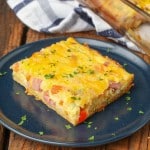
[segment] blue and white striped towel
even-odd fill
[[[138,47],[124,36],[121,35],[115,30],[106,22],[92,11],[86,7],[80,4],[75,0],[7,0],[8,5],[10,6],[21,21],[29,27],[36,31],[50,33],[55,33],[74,32],[96,30],[97,34],[103,36],[104,36],[117,42],[132,50],[141,51]]]

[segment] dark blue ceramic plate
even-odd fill
[[[70,124],[65,120],[59,116],[53,111],[49,109],[42,103],[34,100],[34,97],[28,96],[24,93],[24,88],[12,80],[12,73],[9,66],[18,60],[30,56],[34,52],[53,43],[54,43],[67,38],[61,37],[60,38],[46,39],[25,45],[18,48],[14,50],[10,53],[4,57],[0,59],[0,123],[7,128],[16,133],[24,137],[37,141],[45,143],[59,145],[64,146],[83,147],[100,145],[112,142],[121,139],[130,135],[139,129],[147,123],[150,119],[150,66],[137,56],[125,49],[115,44],[102,42],[97,40],[82,38],[77,38],[78,41],[82,43],[88,43],[92,48],[96,49],[103,54],[108,56],[116,60],[121,64],[130,72],[135,74],[135,79],[134,81],[135,85],[129,93],[123,96],[117,101],[109,105],[104,111],[97,113],[90,118],[84,123],[76,127],[71,126],[71,129],[67,129],[66,126]],[[22,116],[26,115],[26,119],[22,125],[23,126],[18,125]],[[39,135],[39,132],[44,135]]]

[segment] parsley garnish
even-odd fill
[[[119,117],[114,117],[114,120],[118,121],[119,119]]]
[[[94,122],[88,122],[87,124],[87,128],[91,128],[91,127],[93,123]]]
[[[125,99],[128,101],[132,100],[131,99],[130,95],[129,97],[128,95]]]
[[[75,74],[75,75],[79,73],[80,72],[74,71],[73,74]]]
[[[145,113],[141,110],[139,110],[139,114],[143,114]]]
[[[8,73],[6,72],[0,72],[0,77],[6,75]]]
[[[38,132],[40,136],[44,135],[44,132],[42,131],[40,131]]]
[[[132,109],[132,107],[127,107],[127,111],[131,111]]]
[[[69,78],[73,78],[74,76],[74,75],[70,73],[71,74],[65,74],[61,77]]]
[[[103,78],[99,77],[99,79],[100,81],[105,80]]]
[[[50,51],[52,52],[51,53],[53,54],[57,51],[55,49]]]
[[[95,73],[94,70],[88,70],[89,75],[90,74],[94,74]]]
[[[82,98],[73,96],[72,95],[71,99],[76,100],[80,100]]]
[[[27,119],[25,114],[23,117],[22,115],[20,122],[18,124],[19,126],[23,125],[23,124]]]
[[[90,141],[94,141],[95,137],[93,136],[91,136],[87,139]]]
[[[67,129],[71,129],[72,128],[70,124],[66,124],[68,125],[65,125],[66,130]]]
[[[46,78],[44,79],[49,79],[54,78],[55,75],[53,74],[47,74],[43,76]]]

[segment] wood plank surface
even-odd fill
[[[105,40],[105,38],[96,35],[95,31],[84,32],[80,33],[56,34],[51,34],[39,33],[28,28],[20,22],[6,4],[6,2],[2,0],[0,0],[0,6],[2,6],[0,10],[0,42],[0,57],[6,54],[13,49],[23,44],[47,38],[51,38],[59,36],[70,36],[79,37],[77,36],[84,37],[94,38],[96,39]],[[9,131],[5,128],[0,125],[0,150],[4,149],[13,150],[79,150],[84,148],[79,148],[61,147],[35,142],[20,136],[12,132],[11,131],[9,135]],[[107,144],[102,146],[85,148],[87,149],[85,150],[150,150],[150,123],[148,123],[141,129],[137,131],[137,132],[126,138],[113,143]],[[139,56],[149,63],[150,63],[150,57],[146,55],[138,53]]]

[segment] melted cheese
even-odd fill
[[[92,100],[98,96],[104,93],[105,90],[109,88],[109,82],[111,81],[124,83],[126,80],[131,74],[127,72],[117,63],[109,58],[101,55],[96,51],[91,49],[87,46],[80,44],[72,38],[68,38],[66,41],[62,41],[45,48],[38,52],[36,52],[29,58],[19,61],[19,70],[22,70],[27,79],[29,77],[42,79],[41,89],[44,91],[49,91],[54,85],[58,85],[64,87],[57,94],[53,94],[50,92],[51,96],[54,100],[57,99],[62,99],[67,108],[69,102],[73,109],[75,105],[82,108]],[[71,109],[70,107],[66,109]]]
[[[135,4],[135,5],[139,7],[145,11],[150,14],[150,0],[128,0],[130,1]]]

